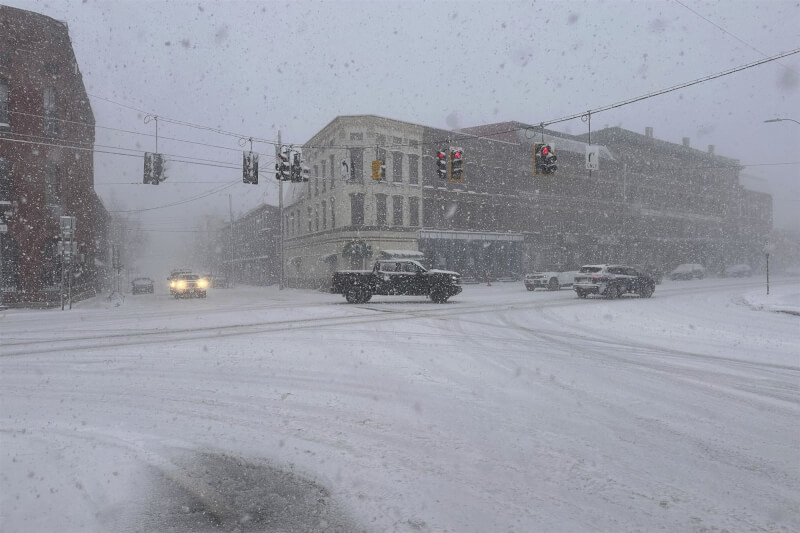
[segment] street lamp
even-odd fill
[[[776,118],[767,120],[763,121],[766,123],[770,123],[784,121],[791,121],[800,124],[798,121],[790,118]]]

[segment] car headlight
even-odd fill
[[[208,281],[205,279],[199,279],[197,284],[199,288],[206,288],[208,285]]]
[[[177,284],[177,288],[181,289],[185,288],[186,285],[184,281],[179,281]]]
[[[170,288],[175,288],[176,286],[176,285],[175,281],[171,281],[170,284]]]

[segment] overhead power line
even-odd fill
[[[732,37],[741,43],[767,58],[767,54],[726,29],[685,4],[679,0],[673,0],[675,2],[705,21],[714,26],[726,34]],[[789,67],[779,62],[777,63],[789,70],[795,71]]]
[[[216,188],[206,193],[201,194],[179,201],[150,208],[123,210],[109,210],[108,213],[127,213],[151,211],[184,204],[192,202],[212,195],[220,192],[242,182],[238,179],[231,182],[226,185]]]
[[[474,138],[486,138],[492,140],[491,136],[519,131],[538,125],[544,127],[582,117],[588,113],[595,114],[638,102],[723,77],[790,56],[800,52],[799,48],[753,62],[656,91],[590,110],[559,118],[493,132],[487,135],[462,134],[456,133],[445,138],[415,144],[420,145],[437,145],[443,142],[452,142]],[[189,127],[205,130],[224,135],[251,139],[255,142],[261,142],[275,146],[279,145],[276,141],[228,131],[213,127],[167,117],[159,115],[159,120]],[[295,146],[303,146],[307,148],[328,149],[344,149],[373,147],[364,145],[317,145],[296,143]],[[113,100],[95,95],[89,94],[90,96],[143,113],[154,114]],[[374,145],[382,148],[405,147],[411,143],[386,143],[379,145]],[[281,143],[287,145],[293,143]]]

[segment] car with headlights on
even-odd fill
[[[196,296],[202,298],[206,297],[209,284],[208,280],[200,275],[188,273],[189,274],[180,274],[170,280],[170,292],[175,298],[192,297]]]
[[[586,265],[581,268],[576,276],[573,288],[579,298],[585,298],[590,294],[603,296],[609,299],[614,299],[626,294],[634,294],[644,298],[651,297],[655,289],[655,280],[650,276],[637,270],[633,267],[625,265]]]

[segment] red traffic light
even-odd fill
[[[541,150],[543,155],[547,155],[549,151],[549,147],[545,145]]]
[[[457,150],[453,152],[453,158],[456,159],[461,159],[462,155],[462,152],[459,150]]]
[[[446,153],[443,151],[438,151],[437,154],[438,159],[442,160],[446,159]]]

